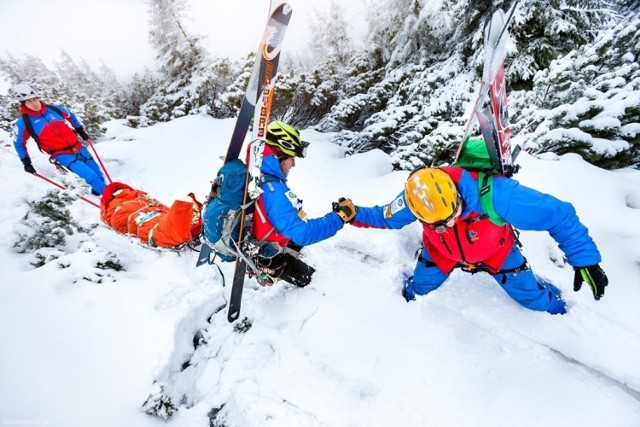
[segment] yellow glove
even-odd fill
[[[348,223],[352,221],[355,217],[357,213],[357,208],[350,199],[341,198],[336,202],[332,202],[332,208],[335,213],[337,213],[344,223]]]

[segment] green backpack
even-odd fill
[[[496,175],[501,176],[500,168],[492,161],[484,139],[480,137],[473,138],[467,137],[464,141],[458,160],[454,162],[451,166],[459,167],[478,173],[478,181],[481,206],[491,222],[499,226],[507,224],[496,212],[493,204],[493,177]]]

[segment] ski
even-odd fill
[[[205,264],[210,264],[211,262],[211,258],[212,248],[203,239],[200,250],[196,264],[196,267],[198,267]]]
[[[503,175],[509,176],[514,172],[510,141],[510,130],[507,111],[507,96],[504,75],[504,65],[506,37],[504,36],[518,3],[516,0],[512,5],[507,16],[498,8],[487,20],[484,27],[485,55],[483,74],[479,90],[470,115],[466,122],[462,142],[467,138],[475,118],[477,118],[482,133],[493,162],[499,166]],[[462,151],[463,143],[461,143],[455,157],[456,162],[459,158]],[[488,107],[482,107],[488,95],[490,100]]]
[[[280,53],[285,32],[292,14],[292,7],[287,3],[281,3],[271,8],[270,16],[267,22],[254,67],[227,154],[225,162],[238,158],[252,118],[253,118],[253,132],[257,138],[263,138],[268,124],[274,87],[274,80],[276,76]],[[235,267],[227,317],[228,322],[233,322],[239,318],[245,277],[247,266],[247,260],[242,256],[238,256]],[[247,205],[249,197],[253,199],[258,196],[259,163],[261,159],[261,149],[250,152],[247,177],[245,183],[245,193],[243,206]],[[251,232],[252,216],[254,212],[246,212],[243,208],[240,220],[240,232],[238,238],[238,252],[242,253],[241,244],[244,236]],[[262,147],[261,143],[254,147]]]
[[[504,49],[504,45],[497,47],[501,51],[496,51],[494,60],[500,61],[497,63],[492,63],[490,74],[492,77],[489,84],[490,110],[492,115],[491,140],[484,139],[489,144],[489,140],[493,148],[488,151],[494,155],[494,163],[500,166],[501,173],[506,176],[510,176],[513,172],[513,166],[511,152],[509,119],[507,109],[507,95],[505,78],[504,63],[505,54]],[[486,31],[495,31],[492,27],[497,24],[502,28],[499,38],[505,32],[508,24],[504,19],[504,15],[500,9],[493,16],[489,27]]]
[[[270,81],[276,72],[283,37],[291,15],[291,7],[286,3],[282,3],[270,7],[270,12],[257,55],[240,108],[236,122],[224,159],[224,164],[239,158],[243,146],[259,100],[266,82]],[[196,265],[198,267],[209,262],[212,249],[207,243],[203,241]]]

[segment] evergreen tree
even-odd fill
[[[271,116],[270,117],[271,120],[281,120],[291,124],[295,121],[293,115],[294,113],[292,108],[296,94],[300,84],[300,74],[292,71],[279,73],[275,85],[275,95],[272,100]]]
[[[146,121],[142,120],[139,116],[141,115],[141,108],[153,95],[158,89],[159,83],[148,68],[145,68],[144,74],[140,75],[135,72],[131,81],[127,86],[125,91],[126,93],[124,108],[125,116],[132,116],[129,120],[133,127],[137,127],[140,125],[147,125]]]
[[[92,70],[84,60],[80,64],[76,63],[66,51],[62,50],[60,53],[60,59],[55,62],[57,73],[73,93],[69,95],[74,98],[95,98],[100,96],[101,89],[100,84],[100,80],[93,70]]]
[[[102,100],[101,104],[106,116],[115,119],[124,118],[127,113],[127,95],[124,87],[118,80],[114,71],[102,62],[97,74],[102,87],[100,99]]]
[[[324,59],[329,59],[345,66],[353,52],[353,46],[348,29],[348,24],[344,17],[344,9],[334,0],[330,0],[328,11],[323,13],[317,9],[313,10],[314,17],[310,20],[309,26],[311,34],[309,49],[312,58],[319,62]]]
[[[252,52],[245,57],[238,65],[234,66],[234,69],[239,70],[233,80],[215,102],[214,117],[221,118],[235,117],[239,112],[243,98],[245,94],[248,83],[252,73],[256,58],[256,53]]]
[[[18,111],[16,107],[14,102],[7,96],[0,94],[0,129],[1,129],[7,132],[11,132],[13,127],[13,122],[18,115]]]
[[[68,102],[70,98],[69,89],[54,71],[50,70],[42,61],[40,58],[29,55],[25,56],[21,59],[8,55],[7,59],[0,59],[0,73],[5,76],[10,84],[13,85],[23,82],[30,84],[39,94],[45,101],[50,102],[54,100],[61,103]]]
[[[29,56],[19,59],[9,55],[7,59],[0,59],[0,74],[5,76],[12,86],[21,82],[26,82],[34,88],[45,103],[62,105],[72,110],[82,122],[86,131],[94,138],[101,136],[106,130],[100,125],[106,121],[120,116],[123,110],[122,92],[112,71],[103,66],[103,75],[97,73],[83,60],[76,62],[66,51],[61,51],[60,58],[56,63],[56,71],[49,69],[40,58]],[[11,98],[7,98],[14,106],[10,109],[15,111],[15,119],[18,115],[18,103]],[[108,83],[104,80],[103,76],[109,76]],[[8,124],[4,123],[0,125],[6,128]],[[120,97],[116,96],[119,92]]]
[[[239,105],[230,105],[222,99],[224,94],[229,90],[235,90],[230,87],[236,82],[237,75],[240,74],[240,65],[226,58],[216,58],[210,68],[207,79],[205,80],[201,103],[207,107],[207,112],[214,117],[223,118],[234,116],[236,109]]]
[[[434,3],[414,0],[406,0],[403,8],[393,7],[391,0],[368,0],[377,5],[374,16],[370,23],[370,40],[379,40],[379,54],[387,64],[377,75],[372,73],[367,84],[359,84],[359,76],[338,81],[337,104],[330,107],[330,113],[322,117],[320,128],[327,130],[342,130],[335,140],[354,152],[379,148],[391,154],[397,168],[410,169],[422,164],[430,164],[450,160],[462,136],[462,129],[469,113],[468,108],[474,98],[481,75],[483,59],[483,24],[496,6],[507,10],[511,2],[453,0]],[[511,93],[510,100],[512,107],[517,105],[520,94],[516,89],[529,89],[538,84],[538,72],[549,69],[553,60],[596,41],[602,30],[620,21],[620,13],[614,15],[613,10],[629,10],[625,1],[600,2],[583,0],[533,0],[520,4],[510,27],[509,54],[507,58],[507,80]],[[580,95],[594,86],[586,77],[583,86],[574,85],[574,95],[561,91],[559,102],[580,99]],[[616,117],[623,123],[621,132],[629,136],[632,132],[633,114],[628,112],[626,121]],[[611,55],[619,59],[627,52],[638,52],[637,48],[625,43]],[[615,162],[603,163],[620,165],[629,164],[631,156],[617,156]],[[347,83],[356,82],[352,90],[347,90]],[[637,63],[637,54],[631,54],[633,61]],[[379,11],[390,9],[385,15]]]
[[[585,45],[552,62],[547,70],[536,73],[533,90],[516,94],[514,106],[513,131],[526,136],[525,148],[535,153],[551,151],[560,154],[576,152],[592,163],[605,168],[618,168],[626,166],[640,166],[640,73],[638,54],[640,43],[640,19],[628,11],[627,18],[614,27],[601,31],[594,43]]]
[[[348,34],[348,25],[344,18],[344,13],[342,9],[336,2],[332,0],[326,13],[314,10],[315,17],[310,23],[311,35],[309,51],[317,65],[310,71],[297,75],[291,73],[277,82],[276,91],[277,96],[272,116],[285,120],[293,125],[302,128],[315,125],[330,111],[332,107],[340,98],[340,87],[348,77],[345,72],[354,52],[352,42]],[[318,58],[322,59],[318,64]]]
[[[196,114],[202,105],[202,100],[207,98],[206,91],[211,78],[211,70],[206,52],[202,45],[202,37],[190,35],[183,24],[186,14],[186,0],[151,0],[150,5],[150,40],[157,53],[156,58],[162,78],[160,85],[154,94],[141,108],[141,114],[151,121],[166,121],[189,114]]]
[[[517,43],[519,54],[513,58],[507,71],[507,75],[510,87],[514,89],[522,88],[531,89],[533,82],[533,77],[537,71],[547,69],[552,61],[583,45],[594,41],[597,33],[615,19],[612,4],[606,2],[589,0],[532,0],[518,8],[519,13],[510,30]]]
[[[363,2],[366,13],[366,18],[368,25],[368,32],[369,36],[367,44],[379,50],[385,62],[389,60],[397,44],[396,37],[398,33],[402,28],[405,17],[405,12],[410,9],[412,0],[364,0]]]
[[[289,101],[286,106],[281,103],[277,105],[276,114],[295,127],[303,128],[315,125],[327,114],[338,99],[338,89],[343,78],[341,66],[336,58],[330,58],[309,72],[295,78],[289,77],[288,81],[281,83],[295,90],[292,96],[289,89]]]
[[[372,51],[366,51],[352,58],[344,72],[345,79],[340,86],[339,95],[340,99],[322,119],[318,126],[320,130],[333,132],[344,129],[351,130],[362,130],[367,119],[372,115],[386,106],[386,98],[382,96],[383,91],[378,90],[372,93],[368,92],[384,77],[384,63],[382,59],[382,50],[374,47]]]

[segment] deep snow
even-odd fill
[[[97,208],[78,200],[70,208],[75,221],[94,230],[69,237],[60,258],[36,269],[30,264],[34,256],[17,254],[13,247],[28,207],[25,200],[37,200],[54,187],[23,172],[6,133],[0,133],[0,180],[4,181],[0,214],[0,423],[62,426],[157,426],[166,424],[139,409],[150,393],[163,389],[180,407],[168,426],[208,426],[211,409],[221,407],[216,422],[232,426],[640,426],[640,171],[635,170],[607,171],[589,165],[576,155],[532,157],[523,152],[518,160],[523,169],[515,177],[524,184],[572,202],[601,250],[610,284],[603,299],[596,303],[586,285],[578,294],[572,291],[573,270],[562,261],[562,254],[547,232],[522,232],[525,253],[537,274],[550,280],[562,290],[570,311],[564,317],[529,311],[509,299],[489,275],[456,273],[440,289],[408,305],[400,295],[402,276],[412,271],[421,233],[417,223],[398,231],[345,228],[334,238],[306,248],[306,261],[318,268],[312,285],[302,290],[283,283],[264,289],[247,280],[241,316],[249,319],[253,326],[244,334],[225,321],[229,287],[222,288],[219,273],[211,267],[194,268],[196,252],[153,251],[99,223]],[[144,129],[131,129],[111,121],[107,135],[97,147],[112,177],[146,191],[167,204],[193,190],[202,200],[221,160],[235,121],[192,116]],[[345,195],[361,205],[384,204],[400,193],[408,172],[393,171],[390,158],[379,150],[345,158],[343,150],[329,142],[329,135],[306,130],[302,135],[311,142],[308,158],[299,160],[289,179],[292,189],[302,198],[309,217],[324,215],[337,198]],[[30,148],[36,169],[60,180],[32,142]],[[125,272],[99,270],[94,264],[113,255],[125,266]],[[193,336],[199,329],[206,343],[194,349]],[[233,265],[225,264],[221,267],[229,281]],[[70,177],[64,183],[84,187]]]

